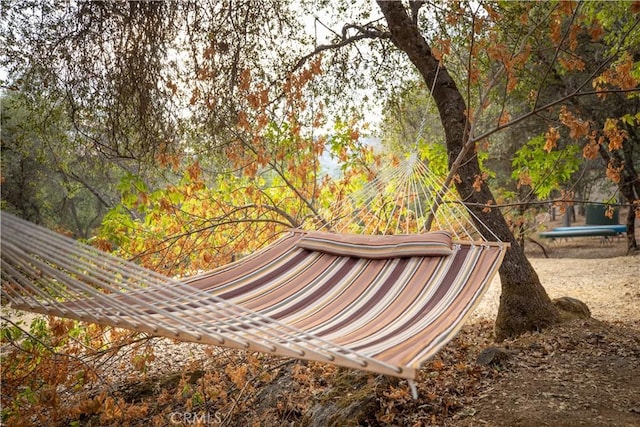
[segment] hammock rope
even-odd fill
[[[384,168],[358,190],[336,202],[327,211],[325,224],[331,224],[331,228],[342,234],[352,232],[375,234],[410,234],[427,232],[433,229],[446,230],[452,233],[460,241],[501,241],[487,226],[490,236],[484,236],[472,219],[482,225],[481,220],[465,207],[461,200],[450,190],[438,190],[443,188],[443,180],[434,173],[414,153],[399,162],[395,167]],[[354,218],[361,218],[360,227],[354,226]],[[324,224],[315,224],[313,228],[320,229],[324,228]]]
[[[23,221],[2,212],[2,303],[11,303],[14,307],[40,313],[111,325],[172,338],[208,343],[327,362],[337,362],[356,368],[372,368],[399,373],[400,368],[363,355],[309,333],[232,303],[205,292],[186,287],[180,282],[115,257]],[[207,308],[191,315],[185,315],[199,302],[205,302]],[[149,312],[158,313],[159,317],[148,317]],[[180,317],[171,311],[181,311]],[[59,269],[53,268],[49,263],[54,263]]]
[[[263,250],[212,272],[180,280],[169,278],[2,212],[0,219],[2,230],[2,303],[19,309],[130,329],[154,335],[324,362],[411,379],[415,378],[420,363],[437,351],[459,328],[471,309],[476,305],[501,262],[504,244],[467,245],[456,241],[443,253],[442,241],[420,240],[434,255],[410,255],[398,258],[369,259],[305,249],[299,241],[315,236],[323,240],[335,238],[335,233],[315,235],[295,230]],[[381,247],[406,248],[408,241],[403,236],[401,243],[383,239]],[[349,237],[344,244],[351,251],[360,242]],[[236,299],[223,295],[239,294]]]

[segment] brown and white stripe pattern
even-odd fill
[[[239,261],[234,266],[193,278],[187,282],[191,286],[252,310],[368,357],[402,368],[403,373],[415,373],[415,369],[453,337],[482,296],[501,263],[504,249],[502,245],[476,244],[452,241],[444,232],[428,235],[361,237],[350,247],[349,236],[296,232],[271,247],[262,255]],[[387,251],[393,252],[395,243],[403,250],[403,239],[423,251],[431,245],[434,255],[407,256],[382,258],[375,245],[383,243]],[[345,245],[350,257],[336,253],[335,240]],[[368,240],[362,256],[356,256],[354,247],[361,244],[364,239]],[[312,236],[314,250],[310,250],[305,236]]]
[[[419,366],[452,338],[480,299],[500,265],[507,245],[451,241],[448,233],[398,236],[353,236],[295,230],[263,250],[214,271],[178,281],[154,273],[3,213],[2,218],[2,299],[16,308],[127,328],[162,336],[324,362],[412,379],[416,377]]]

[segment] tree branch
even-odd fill
[[[478,136],[468,139],[473,143],[478,142],[506,128],[513,126],[513,125],[523,121],[530,117],[570,99],[576,97],[597,95],[611,93],[629,93],[640,92],[640,88],[624,89],[615,89],[603,91],[602,90],[594,91],[579,92],[586,84],[581,86],[573,92],[565,96],[528,112],[521,116],[482,134]]]
[[[310,53],[300,58],[293,67],[290,72],[294,72],[303,66],[308,60],[324,51],[338,49],[363,39],[391,39],[391,33],[369,27],[352,24],[346,24],[343,28],[342,35],[339,41],[335,43],[319,45]],[[346,34],[350,28],[356,29],[360,32],[355,35],[347,37]]]

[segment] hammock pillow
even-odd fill
[[[364,235],[342,234],[312,231],[307,233],[296,243],[297,247],[313,251],[317,251],[339,256],[346,256],[371,259],[381,259],[411,257],[440,256],[449,256],[452,252],[452,239],[450,233],[441,231],[415,235]]]

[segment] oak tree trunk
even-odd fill
[[[502,214],[498,209],[492,209],[486,212],[476,204],[496,203],[486,183],[482,184],[479,192],[472,187],[476,179],[481,173],[474,147],[470,147],[458,171],[460,179],[455,185],[462,199],[482,222],[477,225],[486,237],[492,235],[487,228],[502,241],[511,243],[511,247],[507,252],[499,272],[502,286],[499,310],[495,326],[497,340],[518,335],[527,331],[537,330],[558,322],[558,313],[540,282],[538,276],[526,257],[523,249],[515,239]],[[425,81],[428,87],[433,89],[433,95],[445,132],[450,167],[469,139],[466,115],[466,103],[455,83],[444,66],[435,59],[427,42],[422,36],[401,2],[378,0],[377,2],[385,17],[395,46],[406,53]]]

